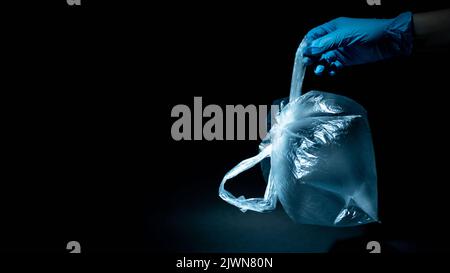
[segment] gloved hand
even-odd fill
[[[405,12],[392,19],[362,19],[342,17],[332,20],[309,31],[305,37],[307,44],[303,52],[304,57],[303,62],[306,64],[316,63],[315,73],[321,75],[326,72],[333,76],[342,67],[379,61],[397,56],[405,56],[410,55],[412,48],[413,33],[412,32],[412,14],[409,12]]]

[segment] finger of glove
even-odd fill
[[[331,50],[322,54],[319,60],[320,61],[324,61],[330,64],[336,60],[337,58],[336,52],[335,50]]]
[[[341,61],[336,58],[335,56],[332,56],[327,59],[327,57],[322,57],[315,69],[314,72],[316,75],[320,76],[327,73],[331,76],[335,76],[337,72],[344,67],[344,66]]]
[[[304,55],[309,56],[315,56],[323,54],[328,51],[338,49],[336,48],[344,47],[351,43],[352,37],[346,33],[339,31],[334,31],[314,40],[306,47],[304,51]]]
[[[320,64],[318,65],[317,65],[314,71],[315,74],[319,76],[321,76],[325,70],[325,66],[321,64]]]
[[[336,71],[341,69],[345,66],[338,60],[337,60],[333,62],[332,61],[331,66],[335,68],[334,70]]]
[[[328,66],[329,75],[331,76],[335,76],[338,70],[342,69],[343,65],[339,60],[337,60],[335,61],[330,63],[329,68]]]
[[[312,41],[317,39],[335,30],[336,29],[334,21],[329,21],[312,29],[305,35],[305,39],[308,41]]]
[[[344,66],[342,61],[341,59],[342,56],[338,50],[330,50],[321,55],[320,59],[319,61],[323,63],[325,62],[328,66],[333,67],[337,68],[332,70],[338,70],[342,68]]]
[[[302,60],[303,64],[307,66],[313,63],[313,60],[312,59],[308,57],[304,57]]]

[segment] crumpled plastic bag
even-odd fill
[[[296,223],[330,226],[354,226],[377,221],[377,180],[374,153],[369,125],[365,109],[355,101],[343,96],[314,90],[300,96],[304,72],[298,50],[295,63],[289,103],[277,114],[274,124],[260,146],[260,154],[242,161],[225,175],[219,187],[219,197],[244,211],[249,210],[263,212],[275,209],[278,199],[287,213]],[[224,188],[226,181],[257,164],[266,157],[270,157],[270,171],[264,198],[254,198],[236,197]]]

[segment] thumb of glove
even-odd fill
[[[347,35],[343,35],[340,31],[334,31],[312,41],[308,45],[305,49],[303,54],[306,56],[317,56],[322,54],[328,51],[336,49],[340,47],[344,47],[350,44],[353,38]]]

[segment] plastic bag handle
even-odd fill
[[[242,161],[232,169],[226,173],[220,185],[219,190],[219,196],[225,201],[239,208],[244,212],[247,210],[251,210],[259,212],[263,212],[268,211],[275,209],[277,200],[274,187],[274,184],[272,180],[271,175],[269,175],[269,180],[266,188],[264,198],[252,198],[246,199],[243,195],[237,198],[232,194],[224,188],[226,181],[249,169],[257,164],[265,158],[270,156],[272,149],[272,145],[267,145],[259,154],[255,156]]]
[[[291,84],[290,94],[289,99],[290,102],[294,101],[302,95],[302,88],[303,82],[305,75],[306,70],[306,66],[303,62],[303,52],[308,43],[306,39],[303,39],[300,44],[296,52],[292,75]]]

